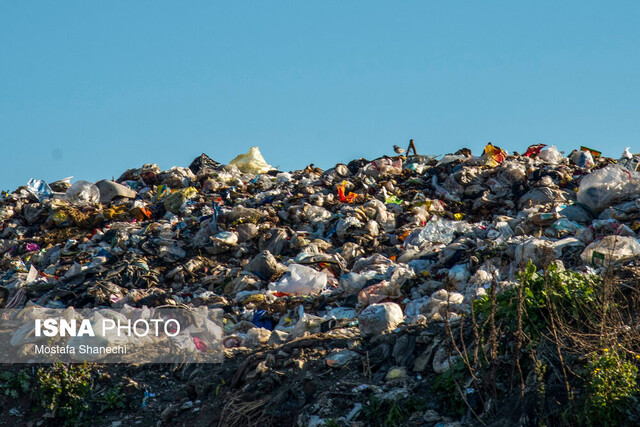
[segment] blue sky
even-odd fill
[[[187,165],[203,151],[222,163],[258,144],[267,162],[284,170],[299,169],[312,162],[323,168],[355,158],[390,154],[393,143],[403,146],[413,137],[421,154],[442,154],[469,146],[477,155],[488,140],[509,151],[524,151],[528,145],[541,142],[556,145],[565,152],[584,144],[617,158],[626,146],[640,153],[640,4],[636,2],[510,1],[461,2],[409,1],[398,2],[366,1],[280,2],[141,1],[131,2],[3,2],[0,8],[0,144],[1,150],[0,189],[14,189],[32,177],[51,181],[68,176],[90,180],[118,177],[125,169],[155,162],[162,168]]]

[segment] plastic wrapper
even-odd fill
[[[28,182],[27,187],[28,191],[36,197],[40,201],[47,199],[52,197],[53,193],[52,189],[50,187],[46,182],[42,180],[30,179]]]
[[[403,202],[403,200],[394,195],[388,196],[385,202],[387,204],[396,204],[401,205]]]
[[[66,212],[62,210],[57,210],[59,211],[55,211],[52,217],[54,224],[58,227],[65,227],[70,225],[74,223],[73,222],[71,218]]]
[[[171,188],[184,188],[189,186],[191,182],[195,180],[195,176],[190,168],[176,167],[175,166],[170,169],[158,175],[158,179],[163,182]]]
[[[346,181],[343,181],[342,184],[337,187],[337,193],[340,201],[346,203],[353,203],[357,197],[357,194],[351,192],[347,193],[345,192]]]
[[[205,247],[205,249],[208,253],[212,255],[216,255],[231,251],[235,248],[238,241],[238,236],[236,233],[228,231],[224,231],[218,233],[210,238],[210,245]]]
[[[601,156],[602,154],[602,152],[585,146],[581,146],[580,149],[582,151],[588,152],[591,154],[593,158],[597,158]]]
[[[494,167],[502,163],[506,159],[507,153],[499,147],[495,146],[489,143],[485,147],[483,157],[487,166]]]
[[[528,148],[524,154],[524,156],[529,157],[537,155],[545,146],[546,148],[546,144],[536,144],[528,147]]]

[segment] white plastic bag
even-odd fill
[[[578,166],[582,168],[589,169],[594,166],[594,160],[591,152],[583,150],[575,151],[572,155],[571,153],[570,159]]]
[[[100,201],[100,192],[97,186],[93,184],[86,181],[81,180],[76,182],[67,190],[66,195],[67,199],[72,203],[76,204],[99,203]]]
[[[312,268],[297,264],[290,264],[284,277],[277,283],[269,283],[269,289],[273,291],[300,294],[305,294],[318,293],[325,289],[327,282],[327,275]]]
[[[581,181],[577,195],[577,201],[587,206],[596,213],[599,213],[608,207],[637,193],[638,185],[637,175],[618,166],[609,166],[599,169],[584,177]]]
[[[616,236],[605,236],[602,240],[591,243],[581,254],[581,258],[588,263],[597,266],[607,266],[618,261],[634,258],[640,256],[640,244],[634,237]]]
[[[542,149],[537,156],[540,159],[548,163],[556,164],[560,162],[563,157],[559,150],[553,145]]]

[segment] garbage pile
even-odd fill
[[[496,288],[499,292],[514,286],[519,271],[530,261],[537,266],[552,264],[590,274],[640,257],[640,178],[638,157],[627,152],[617,161],[585,147],[564,156],[556,147],[539,144],[528,148],[524,154],[509,154],[490,143],[479,156],[466,149],[437,158],[415,154],[356,160],[325,170],[312,166],[286,173],[270,167],[256,147],[223,165],[203,153],[188,166],[162,171],[155,163],[127,170],[117,180],[45,182],[36,178],[0,199],[0,307],[17,309],[35,305],[48,308],[199,307],[219,308],[224,311],[222,345],[228,361],[276,348],[295,359],[297,345],[310,337],[324,342],[320,369],[338,370],[355,365],[353,395],[367,391],[385,395],[420,383],[423,375],[447,372],[450,362],[437,335],[445,324],[469,315],[473,301]],[[295,414],[301,424],[319,425],[326,419],[327,402],[320,404],[319,390],[298,399],[287,414]],[[280,362],[273,360],[239,369],[234,386],[254,385]],[[334,415],[348,421],[359,419],[359,402]],[[422,413],[425,426],[443,422],[436,409]],[[342,340],[345,344],[326,349],[326,339]]]

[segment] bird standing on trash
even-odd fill
[[[397,145],[394,145],[393,147],[396,154],[401,155],[405,152],[405,150]]]

